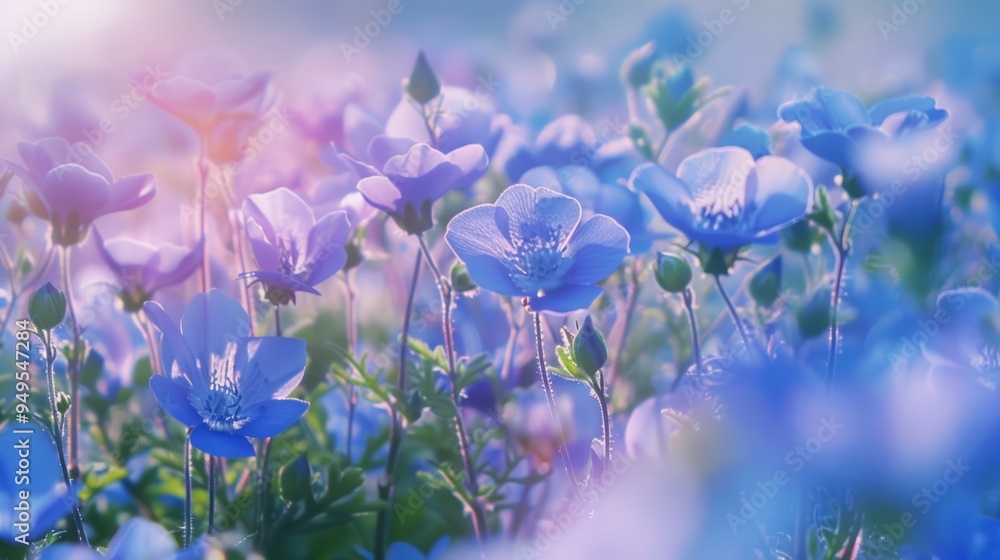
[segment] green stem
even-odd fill
[[[56,399],[54,375],[55,349],[52,344],[52,331],[47,329],[44,333],[43,342],[46,348],[46,377],[48,397],[50,409],[52,434],[56,442],[58,460],[65,485],[70,496],[75,494],[65,452],[65,446],[62,435],[62,430],[58,422],[59,414],[56,403]],[[78,540],[89,546],[89,542],[86,533],[81,510],[79,504],[74,501],[72,513]]]
[[[61,265],[65,295],[67,302],[67,313],[73,338],[72,347],[67,365],[67,372],[70,388],[71,405],[69,419],[68,440],[69,459],[68,467],[71,476],[75,478],[79,476],[79,447],[78,442],[81,414],[80,386],[79,379],[80,354],[82,350],[79,325],[76,317],[71,278],[70,279],[71,248],[63,245],[60,249]]]
[[[215,534],[215,506],[216,498],[217,458],[211,455],[207,455],[209,469],[208,474],[208,490],[209,494],[208,513],[208,525],[207,532],[210,536]]]
[[[610,467],[611,461],[611,433],[609,406],[605,390],[606,390],[603,372],[599,371],[597,375],[600,381],[595,383],[593,388],[601,409],[602,419],[603,445],[604,454],[603,459],[603,468],[602,472],[607,472]]]
[[[850,250],[848,240],[852,221],[858,206],[858,201],[853,198],[849,204],[849,209],[842,229],[838,239],[834,239],[831,234],[831,241],[834,245],[836,256],[836,267],[835,278],[831,298],[831,310],[830,343],[828,355],[828,365],[826,375],[826,385],[828,393],[832,388],[834,379],[839,335],[838,314],[844,273],[847,259]]]
[[[699,374],[704,372],[704,368],[700,345],[700,339],[698,326],[693,304],[694,296],[691,288],[686,288],[682,295],[688,318],[692,345],[692,351],[697,370]],[[671,387],[671,392],[675,391],[681,381],[686,369],[680,372]]]
[[[380,500],[386,502],[386,507],[378,512],[376,520],[374,551],[374,560],[385,560],[388,544],[388,534],[389,530],[388,517],[392,507],[391,501],[395,470],[402,439],[402,426],[398,406],[390,402],[392,421],[390,425],[390,435],[389,448],[383,478],[378,485],[378,495]],[[409,333],[414,298],[419,276],[423,253],[419,251],[415,258],[414,267],[406,304],[402,330],[398,365],[397,388],[400,395],[405,394],[406,382],[406,369]]]
[[[190,435],[193,428],[187,429],[187,437],[185,441],[185,450],[184,459],[185,463],[184,472],[185,496],[184,516],[183,539],[184,547],[188,548],[192,545],[193,539],[193,527],[194,523],[193,519],[192,494],[192,448],[190,440]]]
[[[454,292],[449,282],[440,272],[422,234],[417,235],[425,259],[435,278],[442,304],[442,327],[452,398],[455,408],[455,428],[466,477],[466,484],[470,495],[474,534],[480,543],[487,537],[487,527],[485,513],[478,498],[479,491],[476,473],[469,448],[468,438],[461,410],[458,382],[452,313]]]
[[[721,282],[721,277],[717,274],[714,276],[718,290],[724,301],[731,317],[742,340],[748,353],[753,351],[749,337],[745,331],[743,323],[737,312],[735,307],[726,292]]]
[[[545,361],[541,316],[538,312],[532,312],[534,325],[536,349],[536,354],[540,375],[551,419],[556,430],[559,452],[562,458],[568,478],[573,488],[574,495],[580,499],[580,490],[579,483],[572,465],[558,412],[553,389]]]

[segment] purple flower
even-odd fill
[[[463,146],[445,154],[426,144],[416,143],[412,140],[380,136],[375,138],[368,148],[374,165],[370,166],[356,162],[359,174],[362,178],[356,187],[368,203],[390,215],[402,229],[411,234],[423,232],[432,227],[431,205],[449,191],[470,185],[485,173],[489,161],[482,146],[476,144]]]
[[[146,301],[150,299],[157,290],[180,283],[196,271],[201,264],[204,248],[204,239],[200,240],[193,248],[189,249],[170,244],[155,247],[126,238],[121,238],[105,241],[95,228],[98,250],[107,265],[122,283],[120,296],[126,310],[133,312],[138,311]]]
[[[250,195],[244,203],[243,210],[247,223],[247,232],[259,270],[247,273],[245,276],[254,278],[266,287],[268,299],[277,306],[295,300],[295,292],[300,291],[320,295],[314,287],[343,268],[347,258],[345,247],[351,234],[347,213],[343,211],[332,212],[317,221],[311,209],[300,197],[288,189],[283,187],[264,194]]]
[[[29,204],[37,214],[52,224],[52,243],[68,246],[80,243],[85,237],[92,222],[101,216],[139,207],[149,201],[156,193],[154,177],[150,174],[131,175],[115,180],[111,172],[101,160],[87,148],[81,148],[61,138],[47,138],[35,143],[17,143],[25,168],[7,160],[8,167],[23,180],[28,189]]]
[[[154,375],[150,380],[150,387],[159,405],[174,418],[192,429],[191,444],[206,453],[223,457],[248,457],[254,455],[254,448],[247,438],[264,438],[276,436],[296,422],[307,410],[309,402],[285,398],[298,384],[303,376],[306,358],[305,340],[279,337],[250,337],[250,322],[246,313],[238,302],[216,289],[194,295],[187,306],[178,327],[159,304],[148,301],[142,308],[161,333],[161,352],[164,375]]]
[[[466,266],[471,277],[480,287],[507,296],[530,297],[532,310],[565,313],[587,308],[603,290],[594,285],[611,274],[629,251],[629,235],[623,228],[607,216],[595,215],[581,223],[581,206],[577,200],[549,189],[517,184],[504,191],[495,204],[480,205],[458,214],[447,226],[446,240]]]

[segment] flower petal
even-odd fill
[[[374,176],[361,179],[358,183],[357,188],[367,202],[374,207],[389,214],[401,214],[403,209],[402,194],[399,188],[389,179],[383,176]]]
[[[546,292],[542,297],[531,297],[530,304],[533,311],[545,311],[557,314],[565,314],[588,308],[603,291],[600,287],[591,285],[565,284],[557,288]]]
[[[504,211],[496,214],[498,227],[503,237],[510,239],[516,237],[522,239],[544,238],[558,240],[561,246],[566,241],[579,222],[582,211],[580,204],[576,199],[543,187],[535,188],[522,184],[517,184],[505,189],[496,202],[496,206]]]
[[[278,239],[303,244],[315,222],[315,216],[308,204],[300,197],[288,188],[282,187],[265,193],[249,195],[243,206],[243,210],[248,220],[252,218],[260,225],[268,241],[273,244],[278,244]]]
[[[216,457],[253,457],[255,453],[254,447],[246,437],[229,432],[211,430],[207,425],[201,424],[193,429],[190,436],[191,445],[203,452]]]
[[[155,277],[149,280],[148,290],[153,291],[165,287],[180,283],[194,273],[202,263],[205,243],[205,239],[203,236],[191,250],[173,245],[166,245],[157,250],[160,257]]]
[[[204,374],[202,369],[198,367],[194,353],[178,327],[166,313],[160,304],[150,301],[143,304],[143,310],[147,317],[161,332],[160,347],[161,360],[164,371],[174,380],[184,379],[194,387],[208,387],[208,381]]]
[[[566,256],[574,261],[564,276],[565,281],[576,284],[592,284],[605,279],[615,271],[629,251],[629,236],[625,229],[611,218],[603,215],[595,215],[584,222],[573,234],[568,243]]]
[[[344,266],[347,256],[344,248],[351,233],[351,225],[345,211],[336,211],[325,216],[317,222],[308,235],[304,258],[304,264],[309,271],[304,283],[314,286],[332,276]]]
[[[257,220],[252,217],[246,217],[246,233],[250,243],[253,255],[258,267],[264,270],[277,271],[280,264],[280,250],[268,239],[268,235],[264,228]]]
[[[170,415],[188,427],[193,427],[201,424],[205,421],[190,402],[187,389],[163,375],[154,375],[149,380],[149,386],[158,404]]]
[[[752,202],[756,209],[752,216],[753,224],[752,229],[756,231],[758,236],[765,236],[797,221],[803,218],[808,210],[812,199],[812,182],[808,175],[795,164],[783,158],[772,156],[765,156],[760,159],[748,178],[748,183],[755,183],[755,190],[755,197]]]
[[[251,335],[249,319],[241,304],[218,289],[212,289],[207,292],[196,293],[190,300],[181,318],[181,332],[203,368],[208,368],[212,363],[212,356],[220,357],[226,355],[227,345],[235,340],[244,339]]]
[[[111,187],[105,178],[76,164],[65,164],[52,169],[46,176],[36,191],[51,214],[56,214],[66,223],[72,214],[76,214],[82,227],[86,227],[97,218],[105,214],[112,197]]]
[[[472,280],[482,288],[507,296],[525,295],[516,287],[510,277],[510,268],[505,264],[513,250],[510,242],[499,229],[496,222],[496,208],[492,205],[481,205],[464,211],[455,216],[448,224],[445,239],[454,252],[465,264]]]
[[[647,163],[642,165],[633,172],[629,182],[631,187],[638,192],[644,193],[649,199],[658,213],[671,225],[690,237],[693,231],[693,216],[690,207],[690,196],[688,186],[675,176],[654,163]]]
[[[109,544],[107,555],[108,560],[131,559],[129,560],[158,559],[171,558],[177,551],[177,546],[173,538],[162,526],[140,517],[133,517],[120,528]]]
[[[303,339],[282,337],[259,337],[250,340],[247,347],[248,359],[246,367],[241,376],[240,390],[246,404],[287,396],[299,383],[304,373],[306,358],[306,343]]]
[[[155,196],[156,190],[155,177],[151,174],[140,174],[123,177],[111,186],[111,201],[104,213],[110,213],[134,209],[148,202]]]
[[[237,431],[238,434],[248,437],[259,438],[273,437],[281,433],[297,422],[309,408],[309,402],[296,399],[273,399],[261,402],[247,410],[247,414],[251,417],[250,421]]]

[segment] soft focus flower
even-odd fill
[[[161,350],[164,375],[152,376],[150,386],[157,401],[165,411],[192,430],[190,438],[193,446],[211,455],[225,457],[248,457],[254,455],[254,448],[247,438],[265,438],[277,435],[299,420],[309,406],[307,402],[286,397],[298,384],[304,372],[306,353],[305,340],[277,337],[250,337],[250,320],[240,304],[220,291],[214,289],[194,296],[188,304],[179,325],[175,325],[160,305],[154,302],[146,302],[144,311],[161,333]]]
[[[487,167],[488,159],[481,145],[467,145],[445,154],[426,144],[418,144],[406,139],[389,139],[383,137],[383,141],[373,140],[368,150],[374,157],[375,166],[368,166],[357,188],[369,204],[389,214],[404,231],[413,234],[425,231],[434,225],[431,210],[432,203],[451,190],[468,186],[483,175]]]
[[[413,103],[405,99],[398,104],[389,118],[384,131],[390,136],[408,138],[435,146],[439,150],[446,153],[467,145],[478,144],[482,146],[487,155],[491,157],[510,122],[509,116],[496,113],[490,100],[486,95],[492,84],[484,83],[475,92],[455,87],[444,87],[439,99],[440,105],[432,122],[434,138],[430,137],[425,120]]]
[[[23,180],[28,189],[28,199],[33,210],[52,224],[52,242],[61,245],[75,245],[83,240],[92,222],[101,216],[139,207],[149,201],[156,192],[154,177],[150,174],[131,175],[115,180],[110,170],[84,143],[71,144],[63,138],[47,138],[35,143],[18,142],[18,150],[26,167],[7,161],[8,167]]]
[[[803,99],[788,102],[779,107],[778,116],[784,121],[797,123],[801,126],[802,145],[819,157],[837,165],[848,175],[845,187],[852,196],[856,197],[871,193],[865,185],[859,185],[857,191],[848,181],[857,173],[859,150],[858,141],[874,134],[891,139],[936,126],[948,118],[948,111],[937,108],[934,98],[923,96],[912,96],[887,99],[867,109],[859,99],[844,91],[817,88]]]
[[[812,196],[812,184],[808,176],[790,161],[768,155],[756,161],[750,153],[742,148],[726,147],[709,149],[689,157],[681,163],[675,176],[653,163],[645,164],[636,170],[631,179],[633,188],[646,194],[663,218],[691,239],[708,248],[726,251],[765,240],[770,235],[802,219],[808,210]]]
[[[267,288],[267,297],[277,305],[294,301],[295,291],[302,291],[319,295],[314,286],[330,277],[343,267],[347,258],[345,248],[352,230],[345,211],[332,212],[317,221],[309,205],[289,189],[283,187],[267,193],[250,195],[244,203],[243,208],[247,223],[247,232],[259,270],[245,274],[259,281]]]
[[[62,478],[55,444],[47,429],[34,422],[22,424],[8,424],[0,428],[0,444],[5,452],[0,455],[0,502],[6,505],[0,509],[0,540],[12,542],[22,534],[27,533],[27,542],[37,542],[72,510],[74,499],[68,492]],[[19,444],[26,440],[30,454],[30,471],[24,479],[18,475]],[[19,527],[18,514],[23,511],[29,511],[30,521]],[[30,500],[22,502],[19,492],[30,492]],[[17,433],[14,431],[30,430],[31,434]]]
[[[133,517],[123,524],[109,543],[106,554],[101,554],[86,546],[61,544],[47,547],[41,553],[40,560],[193,560],[202,557],[203,551],[198,543],[188,550],[179,550],[173,536],[160,525],[141,517]]]
[[[587,122],[577,115],[569,114],[554,120],[545,126],[539,133],[533,145],[522,145],[509,157],[504,165],[508,178],[512,181],[516,181],[531,168],[542,166],[557,168],[572,164],[583,165],[594,152],[597,139],[593,130]]]
[[[532,310],[565,313],[588,307],[601,292],[601,288],[593,285],[610,275],[628,253],[629,237],[624,229],[607,216],[596,215],[580,223],[581,207],[575,199],[546,189],[519,184],[505,189],[495,204],[480,205],[460,213],[448,225],[446,240],[468,269],[470,276],[479,286],[502,295],[530,297]]]
[[[106,242],[95,229],[98,251],[105,262],[121,283],[120,298],[126,310],[133,312],[138,311],[146,301],[150,300],[157,290],[180,283],[196,271],[202,262],[204,247],[204,239],[200,240],[194,247],[190,249],[170,244],[166,244],[156,247],[126,238],[118,238]]]

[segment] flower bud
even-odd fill
[[[418,56],[417,60],[410,76],[404,82],[405,91],[408,96],[421,105],[425,105],[439,95],[441,91],[441,84],[434,72],[427,61],[423,52],[421,51]]]
[[[696,83],[692,71],[688,65],[673,62],[662,67],[645,89],[646,93],[653,105],[656,115],[667,130],[672,131],[687,121],[700,107],[702,94],[707,86],[707,81],[703,80]]]
[[[831,298],[831,289],[824,287],[814,291],[800,308],[796,315],[797,323],[800,331],[804,338],[809,339],[819,336],[828,331],[831,320],[830,310]]]
[[[679,256],[673,254],[661,252],[657,254],[657,259],[654,274],[655,279],[662,289],[668,292],[676,293],[683,292],[689,284],[692,278],[692,269],[686,260]]]
[[[572,342],[572,352],[574,361],[580,370],[592,378],[606,364],[608,357],[607,347],[603,336],[593,323],[592,319],[589,314]]]
[[[779,298],[782,284],[781,280],[782,270],[782,256],[778,255],[756,271],[751,280],[749,286],[749,291],[754,300],[760,305],[764,307],[770,307]]]
[[[30,298],[28,308],[30,318],[37,328],[43,330],[50,330],[60,324],[65,317],[67,301],[64,294],[50,283],[46,284],[34,292]]]
[[[478,287],[469,275],[466,266],[461,263],[456,263],[451,270],[451,280],[452,286],[456,292],[462,293],[472,291],[478,288]]]
[[[654,42],[649,42],[630,53],[626,58],[622,66],[621,71],[622,80],[630,87],[637,89],[645,85],[650,81],[653,65],[656,59],[657,49]]]
[[[282,467],[280,473],[280,493],[282,498],[288,502],[296,502],[301,500],[306,497],[311,495],[311,487],[312,475],[311,468],[305,454],[303,454],[292,462]]]
[[[59,414],[66,414],[69,410],[71,406],[72,402],[70,395],[64,392],[60,391],[57,395],[56,400],[56,407]]]

